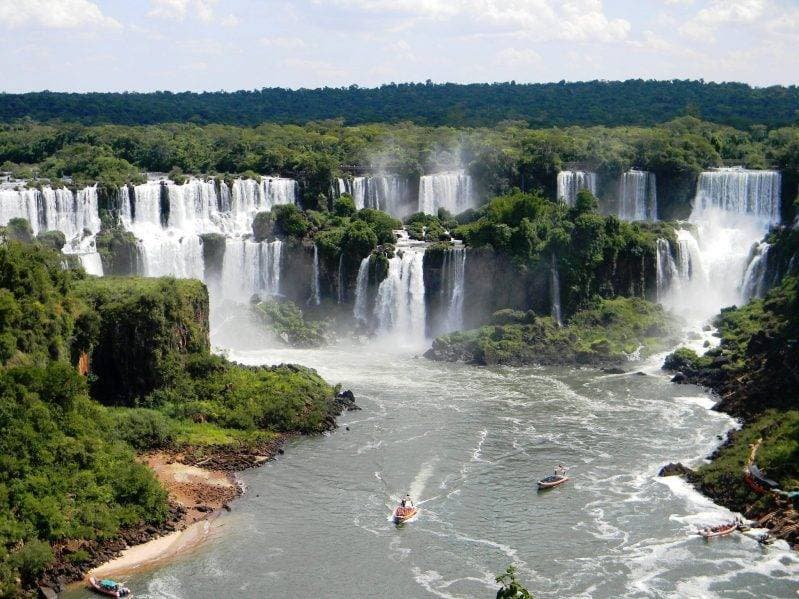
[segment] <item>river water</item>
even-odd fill
[[[339,429],[329,435],[293,440],[279,459],[241,475],[249,490],[222,519],[222,535],[173,563],[126,578],[136,597],[163,598],[268,597],[494,597],[494,576],[512,562],[535,597],[796,597],[799,559],[782,544],[764,548],[741,534],[708,542],[692,535],[698,524],[725,520],[731,514],[697,494],[677,478],[657,478],[658,467],[672,460],[696,464],[719,442],[717,437],[734,425],[727,416],[708,410],[712,400],[697,388],[672,385],[657,369],[655,361],[643,367],[649,375],[605,375],[589,369],[545,368],[485,368],[430,362],[408,351],[389,352],[387,342],[313,350],[270,349],[233,352],[230,357],[249,364],[293,362],[315,367],[326,379],[352,389],[362,410],[342,415]],[[420,517],[400,529],[388,518],[400,495],[409,491],[421,508]],[[573,480],[562,487],[539,494],[534,483],[557,463],[569,464]]]

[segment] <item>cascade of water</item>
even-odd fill
[[[270,242],[261,242],[261,258],[260,262],[261,282],[257,291],[264,295],[280,295],[280,283],[282,263],[282,249],[283,243],[280,239]]]
[[[441,276],[442,277],[440,290],[442,307],[446,307],[446,314],[440,327],[440,333],[446,333],[463,329],[463,304],[465,289],[465,277],[466,249],[462,246],[448,249],[444,254]]]
[[[657,239],[656,246],[656,284],[657,300],[661,302],[665,299],[666,293],[671,287],[674,281],[678,279],[679,273],[675,262],[671,252],[671,246],[668,240],[664,239]]]
[[[37,198],[40,192],[34,189],[17,190],[9,189],[0,190],[0,226],[6,226],[9,221],[15,218],[21,218],[27,220],[30,224],[34,234],[38,234],[39,230],[39,211],[37,205]]]
[[[201,278],[204,271],[199,236],[208,233],[222,234],[230,240],[251,234],[254,215],[260,211],[266,211],[277,205],[295,202],[297,197],[297,183],[291,179],[263,178],[260,182],[253,179],[235,179],[230,188],[226,183],[191,179],[180,185],[157,179],[135,187],[132,201],[126,187],[119,191],[120,222],[139,239],[143,264],[143,274],[150,276],[166,275]],[[230,253],[227,271],[230,277],[236,277],[232,270],[234,264],[241,264],[241,285],[235,283],[230,294],[240,300],[248,299],[245,295],[260,292],[272,293],[271,279],[265,274],[270,283],[257,284],[249,277],[253,274],[254,249],[239,243],[225,244]],[[166,193],[169,209],[169,217],[165,227],[161,224],[162,193]],[[247,259],[242,262],[237,260],[240,248]],[[267,257],[265,262],[272,264],[272,257]],[[274,248],[263,251],[271,252]]]
[[[656,180],[654,173],[637,170],[631,170],[622,174],[620,186],[619,211],[619,218],[630,221],[657,220],[657,203]]]
[[[425,294],[423,271],[424,249],[408,247],[397,251],[396,255],[389,260],[388,276],[379,285],[374,311],[380,334],[396,333],[409,342],[416,342],[424,338],[426,319]]]
[[[368,279],[369,273],[370,257],[366,257],[361,261],[357,275],[356,286],[356,291],[354,309],[354,317],[364,325],[368,323],[368,312],[367,307],[368,297]]]
[[[472,178],[462,170],[458,170],[422,176],[419,185],[419,192],[418,211],[430,214],[437,214],[439,208],[443,208],[453,214],[458,214],[474,206],[474,198]]]
[[[731,167],[701,173],[698,181],[696,198],[694,209],[700,208],[704,210],[713,207],[729,212],[754,216],[773,224],[780,221],[781,174],[777,171],[763,171],[743,169],[739,167]]]
[[[313,303],[314,305],[319,306],[321,302],[320,291],[320,274],[319,263],[318,246],[314,244],[313,268],[312,272],[311,289],[311,296],[309,299],[309,303]]]
[[[747,294],[758,294],[757,283],[750,283],[748,289],[745,280],[756,281],[760,266],[751,262],[749,249],[765,235],[770,225],[779,221],[780,205],[779,173],[771,171],[749,171],[741,169],[722,169],[700,175],[693,210],[690,219],[692,231],[678,230],[677,267],[679,274],[679,288],[672,284],[665,298],[668,307],[696,322],[701,322],[718,312],[721,307],[737,304],[748,299]],[[744,279],[749,269],[752,278]],[[766,262],[762,254],[758,263]]]
[[[765,242],[761,242],[754,249],[743,278],[741,292],[743,300],[747,301],[764,297],[769,288],[766,278],[768,271],[768,259],[771,246]]]
[[[384,211],[398,218],[405,216],[412,211],[407,205],[407,199],[409,191],[406,178],[395,175],[374,175],[370,176],[361,176],[350,179],[338,179],[338,197],[343,193],[350,193],[357,209],[370,208]]]
[[[222,267],[221,286],[222,299],[245,304],[255,295],[265,297],[279,294],[282,263],[282,242],[278,240],[271,242],[255,242],[248,239],[230,238],[226,240]]]
[[[338,278],[337,293],[337,303],[341,304],[345,301],[346,291],[346,282],[344,270],[344,253],[342,252],[339,259],[337,278]]]
[[[550,278],[550,290],[551,312],[552,317],[557,326],[562,326],[561,301],[560,282],[556,256],[552,253],[551,257]]]
[[[557,198],[570,206],[574,206],[578,190],[587,189],[594,195],[596,195],[596,174],[592,172],[567,170],[559,172],[557,176]]]

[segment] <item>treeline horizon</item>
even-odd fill
[[[799,123],[799,87],[778,85],[761,88],[734,82],[717,83],[700,80],[631,80],[622,81],[601,81],[518,84],[514,82],[458,84],[452,83],[391,83],[372,88],[362,88],[358,86],[290,89],[277,87],[254,90],[191,92],[52,92],[0,93],[0,123],[28,118],[38,121],[67,121],[88,124],[144,125],[183,122],[206,124],[255,125],[262,123],[303,124],[308,122],[340,119],[349,124],[413,122],[420,125],[469,127],[495,125],[504,121],[522,121],[533,127],[655,125],[682,116],[695,116],[707,121],[741,128],[762,125],[772,128]]]

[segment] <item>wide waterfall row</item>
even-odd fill
[[[101,225],[98,209],[98,198],[96,185],[79,190],[75,193],[65,188],[53,189],[47,186],[40,189],[0,189],[0,226],[6,226],[11,219],[18,218],[27,220],[34,235],[47,231],[60,231],[65,235],[66,244],[63,249],[64,253],[78,255],[84,267],[91,274],[102,275],[102,266],[94,244],[94,236],[99,232]]]
[[[267,294],[275,293],[274,274],[268,271],[278,264],[271,255],[269,245],[246,241],[243,237],[251,234],[254,216],[259,212],[271,210],[276,205],[295,203],[298,197],[297,181],[281,178],[263,178],[259,181],[251,179],[237,179],[230,183],[192,179],[180,185],[164,180],[151,180],[144,184],[120,189],[118,199],[120,223],[139,240],[142,275],[206,279],[201,235],[218,234],[226,237],[223,267],[223,286],[211,289],[221,298],[245,302],[255,293]]]
[[[418,211],[430,214],[436,214],[441,207],[453,214],[458,214],[474,206],[474,194],[472,177],[461,170],[422,176],[419,183],[419,194]]]
[[[596,195],[597,191],[596,180],[596,174],[592,172],[566,170],[558,173],[557,180],[557,198],[561,200],[569,206],[574,206],[578,192],[583,189],[589,190],[592,194]]]
[[[624,220],[632,221],[657,220],[657,203],[656,180],[654,173],[637,170],[631,170],[622,174],[620,186],[618,217]]]
[[[772,223],[777,223],[780,219],[781,174],[777,171],[759,171],[732,167],[701,173],[698,181],[695,207],[704,209],[715,208],[732,213],[752,215]]]

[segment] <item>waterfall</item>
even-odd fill
[[[739,167],[730,167],[701,173],[698,182],[696,199],[694,208],[706,209],[714,207],[730,213],[755,216],[771,224],[779,223],[780,217],[781,174],[777,171],[761,171],[744,169]]]
[[[554,321],[557,326],[562,326],[561,301],[560,282],[556,256],[555,256],[554,252],[551,256],[550,279],[550,289],[551,315]]]
[[[354,309],[354,315],[355,319],[364,325],[368,323],[367,302],[369,269],[370,261],[370,257],[366,257],[361,261],[357,275],[356,290]]]
[[[88,274],[102,275],[102,265],[95,246],[95,237],[101,227],[99,215],[97,190],[96,186],[81,188],[75,193],[65,188],[54,188],[47,186],[40,190],[34,189],[19,190],[9,189],[0,189],[0,226],[5,226],[12,218],[23,218],[29,222],[34,235],[49,231],[59,231],[64,234],[66,243],[62,253],[77,255]]]
[[[442,307],[445,315],[439,329],[440,334],[461,330],[463,326],[463,307],[465,288],[465,276],[466,250],[463,246],[451,248],[445,251],[442,265],[440,294]]]
[[[769,288],[766,278],[768,271],[768,259],[771,246],[765,242],[761,242],[753,250],[750,260],[743,277],[741,293],[744,301],[748,301],[752,299],[760,299],[764,297]]]
[[[628,221],[642,221],[646,220],[653,221],[657,220],[657,203],[656,180],[654,173],[637,170],[631,170],[622,174],[620,188],[619,211],[619,218]]]
[[[10,220],[17,218],[21,218],[28,221],[35,235],[39,233],[39,223],[40,221],[37,197],[41,194],[38,190],[33,189],[19,190],[8,190],[4,189],[0,191],[0,226],[6,226]]]
[[[357,209],[370,208],[384,211],[398,218],[402,218],[410,214],[413,210],[408,204],[409,189],[407,179],[396,175],[383,174],[379,175],[361,176],[351,178],[338,178],[332,188],[332,197],[339,197],[345,193],[351,195]]]
[[[472,178],[462,170],[458,170],[422,176],[419,185],[418,211],[433,215],[437,214],[439,208],[443,208],[453,214],[458,214],[474,206],[474,198]]]
[[[313,305],[319,306],[321,302],[320,293],[320,274],[319,263],[318,246],[314,243],[313,267],[311,285],[311,296],[308,303],[313,303]]]
[[[702,173],[699,178],[694,206],[690,218],[691,230],[678,230],[677,266],[679,285],[672,283],[665,297],[665,305],[682,316],[699,323],[716,314],[720,308],[741,303],[759,293],[758,286],[759,268],[765,269],[768,248],[762,247],[757,264],[752,264],[758,256],[750,257],[750,248],[764,237],[770,224],[779,223],[780,205],[779,173],[771,171],[749,171],[737,168]]]
[[[343,251],[340,255],[338,267],[337,303],[341,304],[345,301],[346,295],[346,282],[344,272],[344,255]]]
[[[592,172],[567,170],[559,172],[557,176],[557,198],[570,206],[574,206],[577,194],[581,189],[587,189],[594,195],[596,195],[596,174]]]
[[[380,335],[396,334],[407,342],[414,343],[424,339],[426,320],[425,293],[423,270],[424,248],[407,247],[397,251],[396,255],[389,260],[388,276],[379,284],[374,311]]]
[[[671,246],[668,240],[659,238],[656,243],[656,283],[657,301],[663,302],[667,293],[670,289],[673,282],[677,279],[679,275],[677,267],[671,252]]]
[[[222,269],[220,293],[223,299],[239,303],[247,303],[255,295],[263,297],[278,295],[280,291],[280,283],[282,264],[282,242],[278,240],[271,242],[255,242],[248,239],[231,238],[226,240]]]

